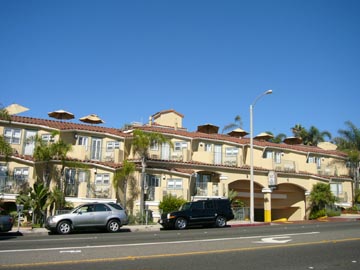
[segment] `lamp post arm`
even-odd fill
[[[252,107],[254,107],[258,100],[265,95],[273,93],[272,92],[271,88],[270,90],[268,90],[264,92],[257,97],[252,104]]]

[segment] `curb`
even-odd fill
[[[298,221],[293,221],[259,222],[252,223],[248,222],[232,223],[233,222],[228,223],[227,227],[247,227],[276,225],[293,224],[311,224],[329,222],[343,222],[360,221],[360,217],[329,217],[331,218],[326,218],[314,220]],[[22,236],[25,234],[30,234],[47,235],[51,232],[44,228],[40,228],[20,227],[20,229],[18,232],[17,228],[13,228],[13,230],[9,232],[1,232],[0,236]],[[154,224],[156,225],[135,225],[125,226],[120,229],[123,231],[131,232],[152,231],[161,231],[162,229],[161,225]]]

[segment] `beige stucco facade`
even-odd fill
[[[169,110],[157,113],[149,118],[149,123],[124,130],[52,120],[13,116],[11,122],[0,120],[0,132],[9,142],[15,153],[7,160],[0,156],[1,176],[0,198],[6,202],[14,202],[19,191],[26,185],[32,186],[37,178],[42,178],[44,171],[41,162],[36,162],[33,157],[34,146],[30,137],[35,135],[50,143],[59,139],[73,146],[66,159],[83,165],[79,167],[66,166],[63,176],[59,174],[61,164],[60,160],[52,160],[51,186],[55,185],[56,179],[61,179],[66,186],[65,190],[66,200],[76,204],[91,201],[116,201],[115,191],[112,184],[114,173],[121,168],[123,160],[127,159],[137,164],[137,169],[127,187],[126,193],[129,212],[136,213],[139,209],[139,202],[141,170],[139,158],[133,155],[132,146],[132,128],[137,128],[147,132],[158,132],[170,139],[173,145],[155,145],[150,148],[146,171],[147,177],[145,189],[146,193],[146,205],[152,212],[155,220],[160,216],[158,205],[166,194],[172,194],[190,200],[215,197],[227,197],[231,191],[236,193],[237,198],[250,206],[250,151],[249,138],[238,138],[223,134],[213,133],[191,132],[182,127],[183,115],[173,110]],[[277,219],[300,220],[306,219],[308,214],[308,195],[314,184],[321,182],[330,184],[340,206],[345,207],[351,206],[353,185],[346,163],[346,155],[336,150],[336,146],[328,143],[314,147],[299,145],[276,144],[265,141],[254,140],[254,198],[255,220]],[[53,131],[60,132],[54,137],[50,137]],[[120,190],[121,198],[124,194],[124,190]]]

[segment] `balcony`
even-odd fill
[[[67,155],[70,157],[82,160],[94,160],[102,162],[110,162],[119,163],[123,161],[123,150],[119,149],[115,149],[111,151],[107,151],[107,149],[103,147],[104,148],[97,149],[97,151],[91,151],[90,148],[86,149],[86,147],[80,145],[76,145],[72,147],[72,151]]]
[[[276,171],[291,172],[296,172],[296,168],[295,161],[285,160],[283,160],[279,163],[275,163],[274,162],[273,167]]]
[[[0,193],[13,194],[17,194],[21,191],[25,191],[28,186],[29,186],[28,179],[26,178],[20,177],[22,178],[10,176],[1,176],[0,179]]]

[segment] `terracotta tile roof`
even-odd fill
[[[198,132],[191,132],[182,130],[178,130],[167,128],[163,128],[160,126],[140,126],[135,128],[142,130],[161,133],[166,134],[175,135],[184,137],[188,137],[190,139],[207,140],[215,140],[224,142],[228,142],[245,145],[250,145],[250,138],[241,138],[233,137],[229,135],[225,134],[209,134]],[[347,154],[341,151],[337,150],[326,150],[315,146],[299,145],[291,145],[283,143],[275,143],[264,141],[254,140],[253,142],[254,146],[267,147],[271,148],[286,149],[300,152],[309,153],[347,157]]]
[[[28,117],[19,116],[13,115],[11,118],[11,123],[15,124],[17,123],[22,124],[26,124],[37,125],[50,128],[55,129],[62,131],[69,130],[82,130],[92,132],[106,133],[118,136],[125,137],[130,137],[132,136],[121,131],[120,129],[104,127],[95,125],[81,124],[68,121],[51,120],[47,119],[43,119]]]
[[[124,132],[120,129],[104,127],[102,126],[74,123],[69,121],[64,121],[43,119],[13,115],[11,118],[12,123],[37,125],[65,131],[63,130],[82,130],[92,132],[106,133],[122,137],[132,137],[131,133]],[[142,126],[135,126],[134,129],[140,129],[144,131],[155,132],[175,136],[186,137],[195,140],[208,140],[232,143],[243,145],[250,145],[250,138],[239,138],[224,134],[209,134],[198,132],[191,132],[184,129],[175,129],[158,125],[154,126],[144,125]],[[291,145],[283,143],[274,143],[266,141],[253,140],[254,146],[255,146],[272,148],[297,151],[306,153],[310,153],[322,155],[330,155],[342,157],[347,157],[347,154],[338,150],[325,150],[319,147],[302,145]]]

